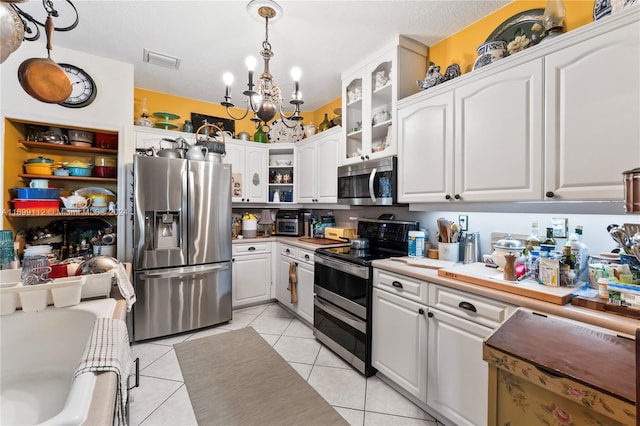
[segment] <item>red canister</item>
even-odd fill
[[[49,278],[60,278],[67,277],[68,275],[67,264],[53,264],[55,265],[51,265],[51,271],[49,274]]]

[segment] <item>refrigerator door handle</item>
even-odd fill
[[[205,273],[215,271],[220,271],[229,269],[230,267],[228,263],[223,264],[210,266],[200,269],[189,269],[185,271],[179,272],[174,271],[176,270],[153,272],[139,275],[139,278],[144,280],[149,279],[153,279],[170,278],[199,273]]]

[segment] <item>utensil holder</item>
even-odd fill
[[[459,242],[453,243],[446,243],[440,242],[438,245],[438,249],[439,259],[446,261],[459,262]]]

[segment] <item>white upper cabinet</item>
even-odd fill
[[[454,192],[448,195],[455,200],[472,201],[514,201],[540,199],[542,190],[542,154],[543,150],[542,135],[542,99],[543,95],[542,74],[542,58],[490,75],[454,90],[455,102],[455,169]]]
[[[621,200],[623,196],[622,172],[640,165],[640,40],[639,12],[632,10],[585,26],[576,30],[399,102],[398,113],[399,201],[407,203],[444,202],[489,202],[559,200]]]
[[[232,202],[249,202],[253,203],[260,202],[262,203],[267,201],[267,163],[268,151],[266,145],[247,142],[228,142],[224,145],[226,154],[222,162],[232,164]]]
[[[637,23],[637,9],[634,22],[548,55],[545,62],[546,106],[545,196],[561,200],[576,200],[623,199],[622,172],[640,166],[640,54],[640,27]]]
[[[448,91],[441,91],[433,96],[415,97],[402,104],[398,112],[399,158],[399,201],[413,203],[459,201],[496,201],[529,200],[542,197],[542,60],[538,59],[482,78]]]
[[[404,203],[433,202],[444,201],[447,194],[453,194],[453,172],[454,134],[453,130],[454,108],[453,92],[446,92],[440,95],[424,99],[415,98],[398,109],[398,179],[398,201]]]
[[[337,203],[337,182],[338,150],[341,133],[341,127],[335,127],[296,144],[296,166],[295,170],[298,196],[296,200],[300,203]]]
[[[396,101],[419,91],[416,81],[425,77],[427,47],[409,38],[398,36],[394,41],[362,63],[343,74],[342,79],[343,121],[344,137],[341,146],[339,164],[350,164],[376,158],[395,155],[397,151],[394,125],[397,109]]]

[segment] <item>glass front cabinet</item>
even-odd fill
[[[342,76],[343,129],[345,133],[340,151],[340,164],[350,164],[377,158],[395,155],[397,151],[395,121],[397,108],[396,101],[421,91],[415,82],[426,77],[428,47],[416,41],[403,36],[397,36],[392,42],[362,63],[346,72]]]

